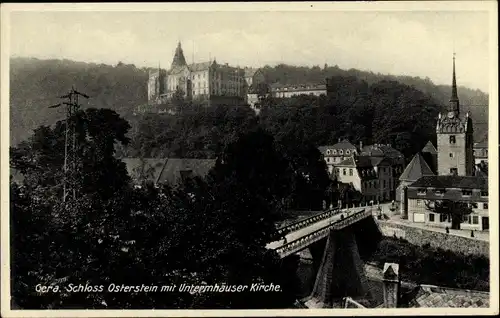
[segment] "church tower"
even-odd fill
[[[457,91],[455,68],[455,57],[453,57],[452,91],[447,113],[442,115],[440,112],[437,122],[436,130],[437,138],[437,155],[438,175],[449,175],[472,176],[474,172],[473,141],[473,129],[472,120],[467,112],[464,117],[460,118],[460,106]]]

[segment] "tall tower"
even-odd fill
[[[473,129],[472,120],[467,112],[464,118],[460,118],[460,106],[457,91],[455,67],[455,55],[453,57],[452,91],[447,114],[439,114],[436,127],[437,141],[437,155],[438,175],[452,175],[469,176],[473,175],[474,169],[473,146]]]

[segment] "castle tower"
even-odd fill
[[[466,117],[460,118],[460,108],[457,90],[455,68],[455,57],[453,57],[452,91],[447,114],[439,114],[436,127],[437,141],[437,168],[438,175],[452,175],[469,176],[473,175],[474,164],[473,149],[473,129],[472,120],[467,112]]]
[[[175,68],[173,67],[178,67],[187,65],[180,42],[179,42],[175,52],[171,66],[171,69]]]

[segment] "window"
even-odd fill
[[[343,168],[343,175],[346,175],[346,168]]]
[[[468,196],[472,195],[472,191],[470,190],[462,190],[462,195],[464,196]]]
[[[336,172],[337,176],[338,175],[340,171],[339,170],[337,167]]]
[[[477,209],[478,208],[478,204],[475,202],[471,202],[470,205],[470,207],[474,208],[472,209]]]
[[[351,167],[349,170],[349,175],[352,176],[353,176],[353,170]]]
[[[386,180],[383,180],[383,186],[385,189],[386,185]]]
[[[327,150],[326,153],[328,155],[330,155],[330,150]]]
[[[458,169],[456,168],[450,168],[450,174],[453,175],[457,175],[458,173]]]
[[[330,158],[328,158],[326,159],[327,163],[330,163]]]
[[[454,157],[454,154],[453,153],[449,153],[449,157],[452,158]]]
[[[442,223],[447,221],[447,214],[440,214],[440,222],[442,222]]]
[[[346,150],[346,154],[349,155],[350,153],[350,151],[348,150]]]
[[[338,153],[336,152],[338,151],[334,150],[331,152],[335,155]]]
[[[478,224],[479,223],[478,220],[478,216],[473,216],[472,219],[472,223],[474,224]]]
[[[445,191],[443,190],[445,189],[437,189],[434,191],[436,195],[443,195]]]
[[[481,191],[481,196],[486,197],[488,196],[488,191]]]
[[[462,218],[462,222],[460,223],[468,223],[469,219],[469,216],[467,215],[463,215]]]
[[[429,213],[429,222],[435,222],[435,215],[433,213]]]
[[[488,203],[483,203],[483,209],[487,210],[488,208]]]
[[[339,150],[339,154],[342,155],[343,154],[343,150]]]
[[[425,195],[426,193],[426,189],[418,189],[417,192],[418,195]]]
[[[455,135],[450,135],[449,138],[449,142],[450,144],[454,144],[456,143],[456,139]]]

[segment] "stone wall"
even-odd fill
[[[383,235],[386,236],[401,238],[407,240],[409,243],[421,246],[426,244],[430,244],[430,246],[460,253],[478,255],[482,255],[489,258],[489,242],[461,236],[434,231],[431,229],[416,228],[402,224],[391,223],[377,220],[377,222]]]

